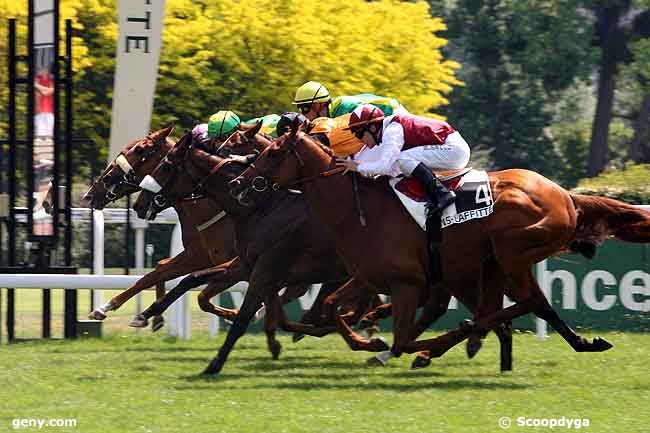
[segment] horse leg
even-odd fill
[[[218,353],[204,370],[204,374],[216,375],[221,371],[229,355],[238,339],[244,334],[253,317],[264,299],[273,291],[277,292],[280,288],[277,282],[283,280],[284,266],[278,262],[278,258],[290,259],[277,252],[282,251],[283,244],[279,244],[274,248],[268,251],[258,258],[251,273],[248,290],[247,290],[241,307],[230,328],[223,344]]]
[[[300,323],[308,325],[322,326],[321,316],[323,303],[326,297],[335,292],[345,281],[338,282],[323,283],[310,309],[305,312],[300,319]],[[295,332],[291,338],[294,343],[299,341],[304,337],[304,333],[299,332]],[[314,335],[310,333],[309,335]]]
[[[236,258],[224,264],[195,273],[196,277],[199,281],[208,281],[207,287],[200,292],[197,299],[199,306],[202,311],[212,314],[230,321],[234,320],[238,312],[236,309],[230,309],[214,305],[210,300],[216,295],[223,292],[240,281],[246,281],[250,275],[248,268],[238,256]]]
[[[88,317],[95,320],[104,320],[108,311],[116,310],[125,302],[142,291],[159,283],[173,279],[193,271],[210,265],[206,258],[197,255],[188,250],[184,250],[175,257],[162,260],[158,262],[155,270],[145,275],[132,286],[111,299],[105,304],[97,308],[90,313]]]
[[[165,310],[186,292],[193,288],[201,285],[208,281],[213,274],[220,274],[227,273],[228,268],[241,266],[238,257],[230,261],[215,267],[192,273],[181,280],[178,285],[168,292],[163,297],[158,299],[140,314],[135,316],[132,320],[129,325],[133,327],[143,327],[147,325],[148,319],[154,316],[162,314]],[[228,314],[225,310],[224,314]]]
[[[323,309],[324,315],[329,321],[333,321],[336,325],[338,331],[351,350],[356,351],[366,351],[377,352],[389,349],[387,345],[381,338],[374,338],[367,340],[356,334],[337,311],[339,305],[347,303],[351,304],[366,296],[366,286],[351,277],[347,282],[340,287],[336,292],[326,297],[323,303]]]
[[[164,325],[164,319],[162,315],[154,316],[152,324],[152,331],[155,332],[161,329]],[[163,282],[156,283],[156,299],[162,298],[165,294],[165,286]]]
[[[273,360],[278,360],[282,349],[280,342],[276,338],[276,331],[278,327],[278,317],[282,308],[282,304],[278,295],[277,292],[271,292],[266,299],[267,312],[264,318],[264,328],[266,336],[268,350],[270,351]]]

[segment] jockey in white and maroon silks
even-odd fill
[[[431,170],[446,170],[463,168],[469,163],[470,148],[458,131],[446,122],[440,120],[412,115],[397,114],[385,117],[383,112],[376,106],[366,104],[358,107],[354,110],[349,121],[349,128],[366,146],[356,154],[354,160],[341,161],[339,164],[366,176],[381,175],[397,176],[401,174],[417,178],[425,188],[431,204],[430,214],[439,213],[455,201],[455,194],[443,185]]]

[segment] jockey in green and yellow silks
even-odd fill
[[[258,117],[242,122],[237,114],[231,111],[219,111],[211,116],[206,126],[205,124],[196,126],[193,131],[197,136],[203,136],[203,138],[215,139],[222,139],[227,137],[240,128],[240,125],[252,125],[261,120],[262,126],[260,131],[276,138],[276,126],[281,117],[273,114]]]
[[[408,111],[394,98],[385,97],[367,93],[358,94],[356,95],[331,97],[326,87],[319,83],[314,81],[309,81],[298,88],[294,98],[293,104],[298,106],[299,110],[311,121],[319,117],[338,117],[347,114],[352,113],[357,106],[364,104],[372,104],[382,109],[382,111],[388,115],[397,114],[408,114]]]

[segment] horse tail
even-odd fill
[[[637,243],[650,243],[650,212],[635,206],[616,200],[604,197],[575,194],[571,194],[578,216],[577,220],[576,241],[592,241],[599,242],[609,237],[613,237],[621,241]]]

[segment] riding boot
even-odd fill
[[[454,192],[447,189],[437,177],[423,163],[419,163],[413,171],[412,174],[425,188],[430,204],[428,210],[428,215],[435,215],[439,214],[447,207],[455,202],[456,196]]]

